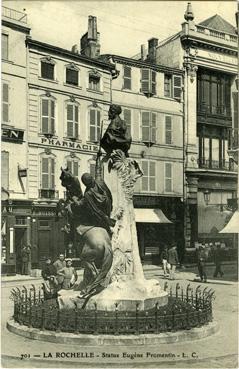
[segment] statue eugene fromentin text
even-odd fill
[[[145,280],[139,255],[135,221],[133,203],[134,186],[137,179],[143,174],[137,162],[129,157],[128,153],[131,143],[131,138],[124,121],[120,118],[121,106],[111,104],[108,116],[111,121],[100,142],[100,147],[96,161],[96,178],[85,172],[80,179],[85,186],[84,196],[78,178],[72,176],[68,169],[63,170],[60,178],[62,184],[67,190],[66,200],[59,200],[58,211],[68,219],[65,229],[73,238],[75,233],[79,255],[84,271],[83,280],[72,290],[62,290],[58,292],[58,303],[61,308],[71,308],[76,306],[87,309],[93,309],[96,302],[99,309],[114,310],[116,302],[120,309],[132,309],[137,301],[140,309],[149,308],[157,301],[161,305],[167,304],[167,293],[162,291],[157,280]],[[102,164],[108,162],[108,173],[105,173],[105,181],[102,177]],[[105,150],[106,156],[102,159],[101,147]]]

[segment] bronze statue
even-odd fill
[[[109,157],[112,151],[118,149],[122,150],[126,154],[124,155],[128,156],[128,151],[129,151],[132,140],[131,136],[127,128],[125,121],[122,120],[119,115],[121,114],[122,110],[119,105],[112,104],[109,109],[108,116],[111,121],[105,133],[100,141],[100,145],[106,152]]]
[[[107,286],[106,277],[112,265],[113,257],[111,242],[111,236],[112,232],[110,227],[114,225],[114,221],[109,217],[112,209],[112,197],[110,191],[103,180],[96,180],[88,173],[83,174],[82,181],[86,187],[84,197],[82,192],[79,180],[68,171],[63,169],[60,178],[63,186],[67,188],[68,194],[66,200],[59,200],[58,210],[63,216],[67,217],[67,224],[64,229],[72,234],[74,231],[78,237],[77,243],[79,255],[84,271],[84,276],[83,281],[79,287],[82,296],[86,298],[98,292]]]

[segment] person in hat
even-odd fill
[[[56,269],[56,273],[65,267],[66,267],[66,263],[64,254],[61,253],[56,261],[55,261],[53,265],[54,265]],[[56,278],[57,278],[59,289],[61,289],[63,282],[64,277],[57,274]]]
[[[72,267],[72,259],[69,258],[65,260],[66,262],[66,266],[60,270],[58,271],[57,275],[63,277],[62,288],[63,289],[70,289],[76,282],[78,277],[76,271],[74,267]]]
[[[207,259],[205,250],[205,246],[202,244],[201,246],[200,244],[197,253],[197,258],[198,270],[201,282],[207,282],[206,265],[206,259]]]
[[[221,278],[224,274],[221,268],[222,260],[222,255],[220,242],[218,245],[217,243],[216,250],[214,252],[214,262],[216,267],[213,276],[216,277],[220,274]]]
[[[52,260],[48,257],[47,257],[41,273],[44,280],[44,292],[45,298],[51,298],[56,295],[58,286],[58,282],[56,278],[56,273],[57,275],[56,269],[52,262]]]
[[[168,246],[165,244],[162,251],[161,255],[162,265],[163,263],[164,278],[169,274],[170,266],[168,262]]]

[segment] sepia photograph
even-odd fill
[[[239,169],[238,93],[239,5],[238,1],[85,0],[2,0],[1,7],[1,102],[2,106],[1,137],[1,368],[46,368],[191,369],[238,368],[238,323]]]

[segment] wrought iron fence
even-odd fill
[[[50,299],[46,300],[43,286],[36,289],[34,285],[28,290],[24,285],[22,289],[15,287],[11,292],[11,296],[14,302],[14,312],[13,319],[21,325],[37,328],[41,330],[48,330],[58,332],[66,332],[92,334],[137,334],[170,332],[174,332],[180,330],[188,330],[195,327],[200,327],[211,322],[213,318],[212,311],[212,301],[214,297],[214,291],[208,289],[207,287],[202,290],[200,285],[194,291],[189,284],[185,289],[177,283],[174,292],[171,286],[168,292],[169,294],[168,305],[164,306],[160,306],[157,302],[154,307],[147,311],[143,311],[139,310],[139,304],[135,304],[135,311],[121,311],[116,303],[114,311],[106,311],[98,310],[95,303],[95,310],[85,310],[76,308],[71,310],[60,310],[56,299]],[[167,281],[164,286],[164,290],[168,289]]]

